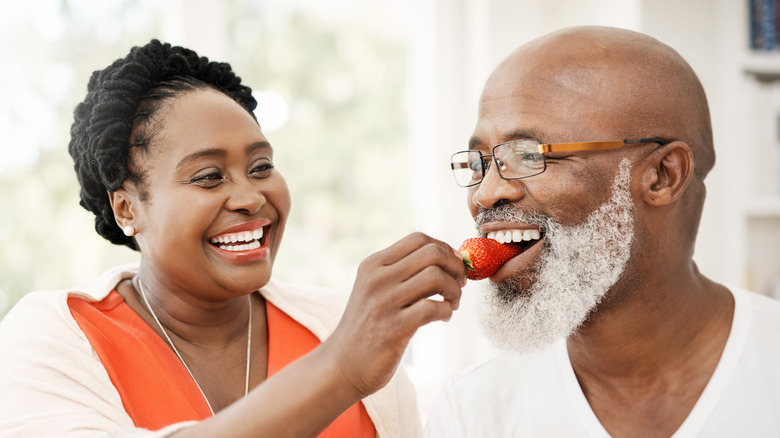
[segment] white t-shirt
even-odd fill
[[[523,356],[508,352],[498,354],[465,370],[451,379],[434,404],[426,423],[425,436],[432,438],[565,437],[609,437],[585,398],[571,365],[564,339],[540,352]],[[673,437],[780,437],[780,302],[736,288],[731,288],[735,301],[734,317],[731,330],[720,361],[699,400]]]

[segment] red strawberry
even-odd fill
[[[467,278],[473,280],[480,280],[491,276],[507,261],[523,251],[519,244],[513,243],[502,244],[493,239],[485,238],[469,238],[464,241],[459,248],[467,274]]]

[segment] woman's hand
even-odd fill
[[[334,333],[323,346],[333,354],[344,376],[358,392],[365,396],[374,392],[386,385],[394,374],[411,338],[418,328],[432,321],[447,320],[458,307],[462,288],[466,281],[466,275],[461,258],[455,250],[447,244],[420,233],[414,233],[397,242],[391,246],[368,257],[359,266],[353,290],[342,319]],[[444,299],[431,298],[437,295]]]
[[[419,327],[432,321],[449,319],[459,302],[462,287],[466,282],[466,272],[459,254],[449,245],[420,233],[415,233],[404,238],[388,248],[372,255],[360,264],[352,293],[341,321],[331,336],[317,348],[290,364],[256,387],[245,397],[208,419],[176,432],[176,437],[252,437],[256,436],[297,437],[315,436],[351,405],[388,384],[396,370],[410,339]],[[432,299],[438,294],[444,299]]]

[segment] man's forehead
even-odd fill
[[[651,58],[665,58],[667,54],[656,44],[650,44],[651,39],[647,36],[620,29],[584,26],[580,28],[567,29],[549,34],[525,44],[509,55],[491,74],[484,88],[483,96],[515,95],[518,87],[526,87],[530,83],[540,89],[547,87],[549,92],[559,91],[563,93],[599,95],[604,92],[613,92],[622,85],[629,86],[638,69],[647,65]]]
[[[498,144],[514,140],[533,138],[543,140],[551,137],[546,131],[538,128],[518,125],[518,126],[501,131],[494,129],[491,134],[484,130],[480,130],[480,125],[474,132],[469,140],[469,149],[476,149],[481,147],[485,148],[489,148]]]
[[[582,53],[575,54],[563,53],[545,55],[537,51],[521,52],[516,53],[498,66],[487,80],[480,101],[526,96],[530,93],[542,96],[547,99],[559,96],[569,99],[581,96],[593,98],[622,91],[622,85],[630,85],[630,78],[636,70],[637,65],[610,58],[603,58]]]
[[[569,137],[576,137],[579,132],[588,130],[588,124],[605,125],[612,118],[613,109],[605,98],[604,92],[599,92],[589,85],[564,73],[544,75],[531,73],[522,75],[507,74],[494,76],[490,86],[486,87],[479,104],[478,119],[470,144],[472,146],[508,141],[520,138],[536,138],[543,141],[562,141]]]
[[[648,104],[647,94],[650,90],[644,89],[633,79],[636,75],[633,65],[628,63],[561,52],[547,57],[535,50],[525,51],[519,50],[499,66],[489,78],[481,96],[479,106],[479,120],[474,132],[472,144],[483,142],[509,141],[516,132],[529,131],[534,133],[534,137],[547,142],[568,141],[601,140],[601,136],[614,135],[631,129],[635,121],[631,115],[636,109],[635,105],[637,98]]]

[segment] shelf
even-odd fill
[[[750,218],[780,218],[780,194],[775,195],[766,195],[749,197],[745,205],[745,213]]]
[[[744,73],[754,77],[761,82],[770,82],[780,80],[780,51],[769,51],[765,52],[757,51],[751,51],[745,58],[742,64]]]

